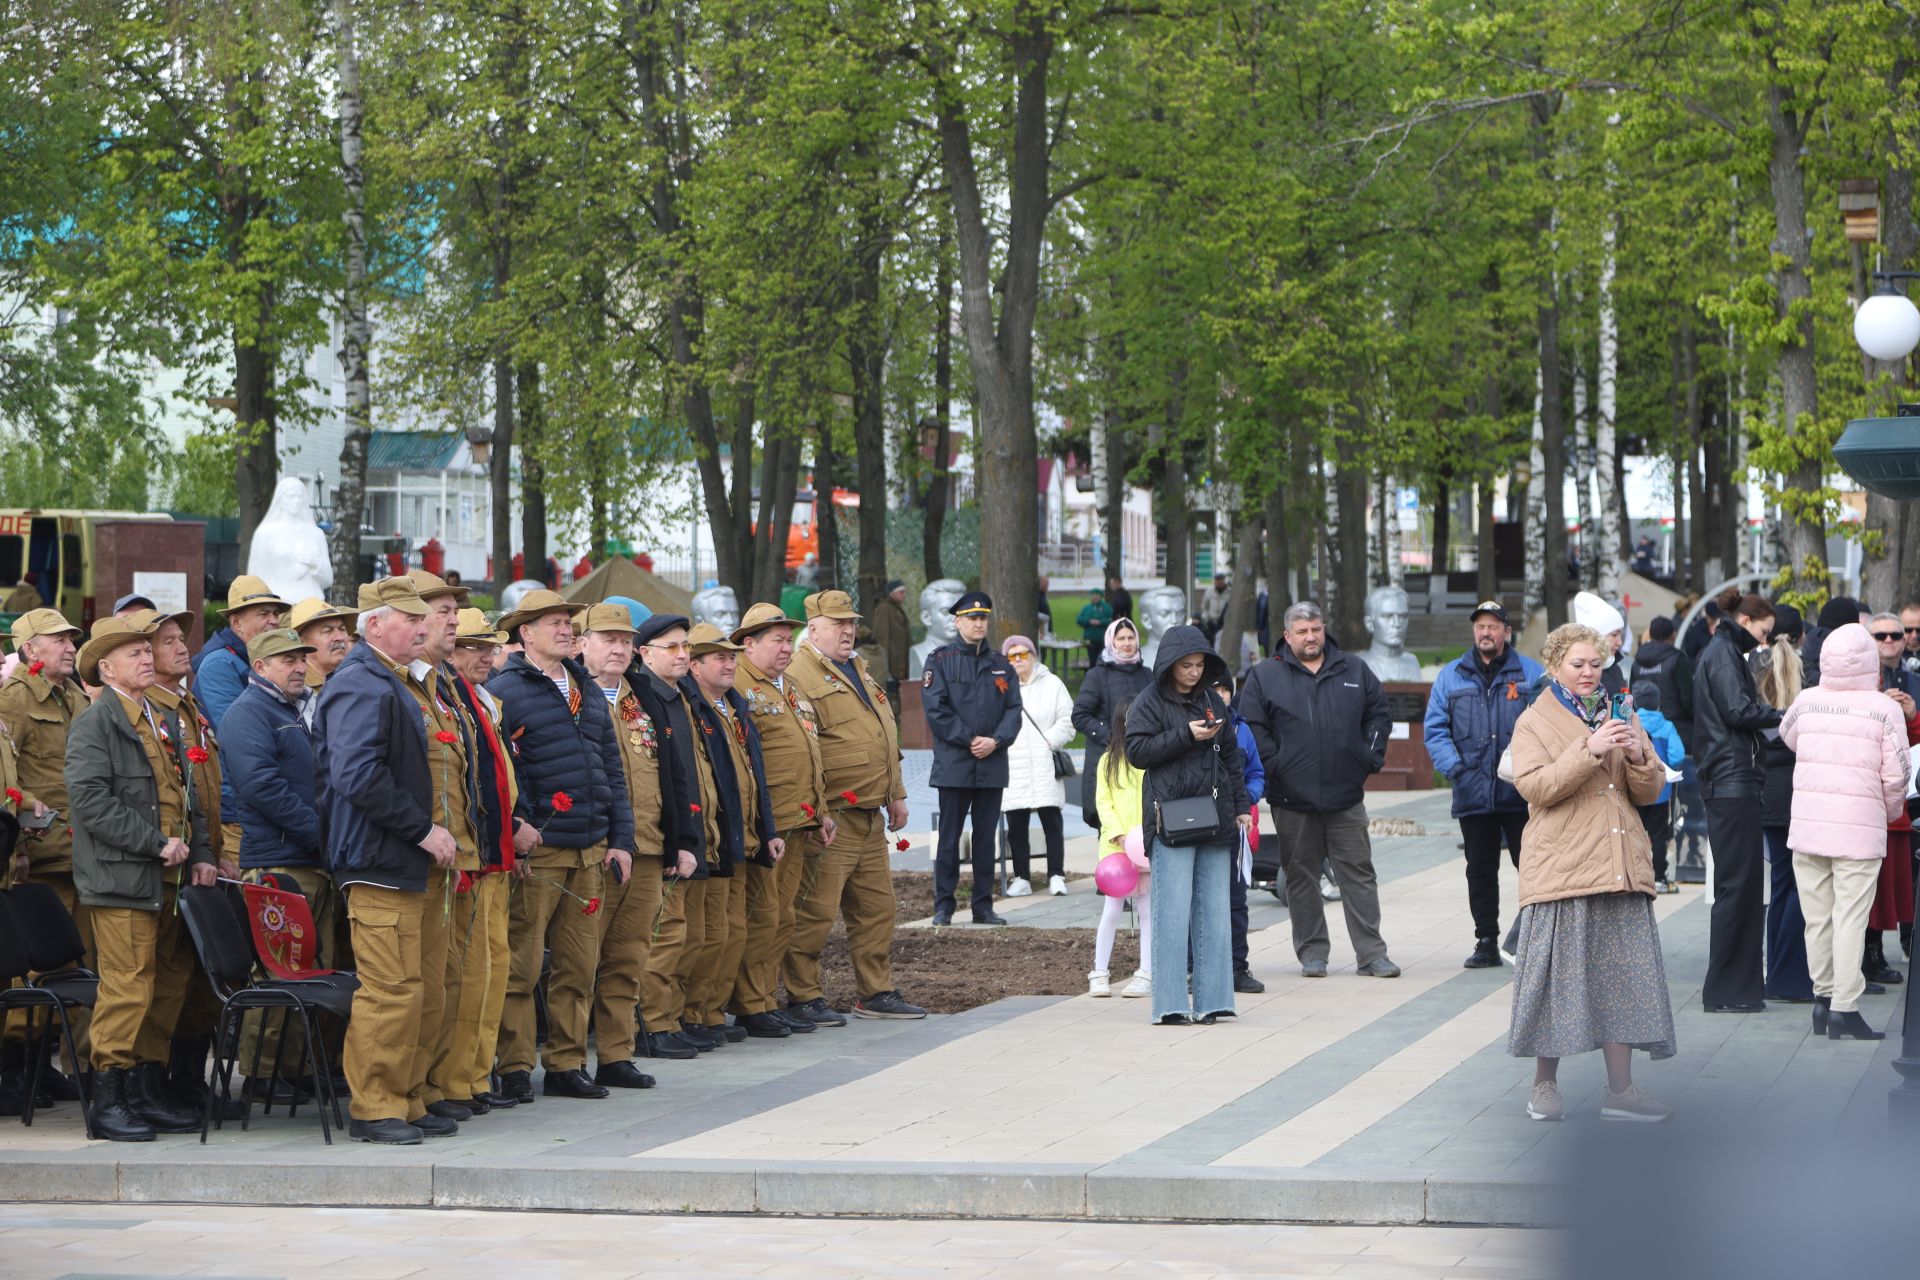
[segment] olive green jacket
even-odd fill
[[[176,873],[184,881],[185,869],[168,869],[160,858],[168,837],[161,829],[158,791],[145,749],[111,688],[77,715],[67,735],[65,778],[73,826],[73,875],[79,900],[87,906],[159,911],[165,886]],[[215,864],[206,815],[191,784],[185,788],[189,821],[189,863]],[[155,717],[167,730],[163,748],[174,752],[184,773],[189,766],[180,746],[186,739],[176,713],[152,702]]]

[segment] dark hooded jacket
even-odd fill
[[[699,727],[710,743],[709,758],[722,805],[718,826],[723,846],[710,874],[723,877],[735,875],[734,868],[746,860],[743,785],[757,788],[757,816],[756,835],[759,851],[752,860],[765,868],[776,865],[765,845],[780,834],[772,825],[773,806],[767,789],[760,737],[744,698],[728,689],[725,696],[744,735],[753,776],[743,780],[738,777],[731,749],[713,739],[730,731],[718,711],[706,698],[691,674],[679,680],[679,688],[699,719]]]
[[[1691,746],[1694,712],[1693,661],[1670,641],[1650,640],[1640,646],[1633,658],[1632,681],[1650,680],[1660,691],[1662,713],[1679,733],[1684,744]]]
[[[704,824],[697,809],[700,792],[697,768],[695,730],[678,688],[656,676],[637,658],[627,671],[628,683],[661,736],[657,750],[660,768],[663,843],[662,876],[673,879],[678,850],[694,855],[694,880],[707,878]]]
[[[1243,761],[1230,707],[1212,687],[1229,675],[1226,663],[1211,649],[1198,627],[1184,625],[1171,628],[1162,638],[1153,670],[1154,682],[1134,698],[1125,723],[1127,760],[1145,773],[1145,824],[1150,832],[1156,828],[1154,809],[1160,802],[1213,795],[1223,831],[1232,832],[1238,816],[1247,813],[1251,805],[1246,788]],[[1170,673],[1177,660],[1195,653],[1206,655],[1202,678],[1192,693],[1182,696],[1173,690]],[[1195,741],[1189,722],[1210,718],[1220,721],[1224,729],[1207,742]]]
[[[1253,667],[1241,696],[1241,711],[1263,756],[1269,805],[1303,812],[1343,810],[1361,802],[1366,778],[1383,768],[1392,719],[1379,680],[1361,659],[1338,648],[1329,637],[1319,672],[1309,671],[1284,644],[1274,656]]]

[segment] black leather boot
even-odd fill
[[[109,1069],[96,1072],[94,1076],[93,1098],[90,1116],[95,1136],[102,1140],[127,1142],[146,1142],[155,1140],[156,1130],[133,1110],[129,1101],[130,1078],[127,1069]]]
[[[1871,1028],[1862,1015],[1854,1011],[1831,1011],[1827,1023],[1827,1034],[1830,1040],[1851,1039],[1877,1041],[1885,1038],[1885,1033]]]
[[[129,1072],[126,1099],[129,1109],[158,1132],[173,1134],[197,1133],[202,1127],[201,1116],[173,1105],[166,1099],[166,1066],[156,1062],[138,1064]]]
[[[1890,986],[1900,984],[1903,980],[1903,975],[1889,964],[1885,958],[1882,933],[1878,930],[1869,930],[1866,935],[1862,966],[1862,971],[1866,980]]]
[[[41,1073],[40,1093],[54,1102],[80,1101],[81,1094],[76,1082],[58,1069],[53,1060],[57,1043],[54,1036],[50,1035],[45,1049],[46,1063]]]
[[[7,1040],[0,1042],[0,1116],[19,1116],[24,1114],[28,1074],[25,1068],[26,1046],[23,1041]]]
[[[162,1097],[171,1107],[200,1116],[205,1113],[209,1090],[206,1080],[206,1068],[213,1038],[210,1033],[202,1036],[173,1038],[170,1043],[170,1054]],[[215,1119],[241,1120],[246,1108],[241,1101],[229,1098],[215,1107]]]
[[[1831,997],[1814,996],[1811,1020],[1814,1035],[1824,1035],[1827,1030],[1830,1014]]]

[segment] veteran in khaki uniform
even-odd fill
[[[844,1018],[827,1004],[820,983],[820,956],[837,914],[844,916],[859,995],[852,1008],[855,1016],[874,1018],[922,1018],[927,1011],[905,1001],[893,984],[890,961],[896,906],[891,877],[888,831],[904,827],[907,811],[896,724],[883,689],[853,650],[858,618],[847,593],[833,589],[806,597],[807,633],[788,670],[797,685],[800,712],[816,724],[825,784],[838,833],[830,847],[810,840],[797,903],[794,936],[783,967],[790,1010],[819,1024],[844,1025]]]
[[[738,1022],[750,1036],[772,1038],[815,1031],[813,1020],[776,1006],[775,993],[794,929],[796,899],[807,860],[804,849],[831,847],[836,827],[830,815],[815,722],[802,712],[797,683],[789,672],[797,624],[772,603],[752,605],[730,638],[742,647],[733,684],[759,737],[772,824],[783,842],[783,854],[772,862],[750,861],[746,868],[745,946],[733,996]]]
[[[581,659],[605,703],[622,763],[634,833],[632,873],[622,882],[607,884],[599,917],[601,950],[592,1006],[592,1022],[598,1060],[593,1082],[609,1088],[652,1088],[656,1081],[632,1063],[639,1034],[638,1001],[648,962],[651,934],[661,907],[664,865],[662,760],[657,729],[624,676],[633,659],[635,630],[630,612],[620,604],[591,605],[581,620]]]
[[[424,1008],[426,977],[433,960],[422,942],[431,918],[444,922],[443,901],[427,894],[431,872],[446,873],[459,854],[458,841],[438,819],[442,809],[435,796],[436,758],[419,698],[410,686],[431,630],[430,608],[407,578],[388,578],[359,588],[363,644],[349,653],[331,676],[317,713],[317,763],[327,821],[327,860],[336,882],[346,894],[358,980],[345,1046],[345,1071],[352,1092],[350,1135],[357,1140],[404,1145],[459,1132],[457,1122],[427,1111],[416,1071],[423,1022],[440,1015]]]
[[[64,777],[67,737],[73,719],[88,706],[87,694],[73,677],[79,632],[57,609],[37,608],[15,619],[10,634],[21,665],[0,689],[0,725],[14,750],[16,775],[11,783],[21,794],[14,803],[23,823],[11,880],[49,885],[74,917],[86,946],[86,966],[94,966],[95,951],[89,914],[77,899],[72,868],[73,837],[68,794]],[[8,1017],[0,1071],[25,1052],[26,1019],[23,1012]],[[42,1088],[57,1101],[78,1099],[77,1089],[62,1074],[48,1070],[42,1076]],[[82,1058],[88,1057],[88,1010],[72,1011],[74,1037]],[[13,1101],[0,1090],[0,1114],[18,1114]],[[55,815],[49,824],[36,828],[49,812]],[[68,1070],[84,1070],[82,1064],[68,1063]]]
[[[92,1027],[92,1056],[96,1082],[90,1115],[98,1135],[114,1141],[151,1141],[156,1132],[187,1133],[199,1128],[199,1115],[166,1099],[168,1045],[198,966],[174,897],[183,882],[212,886],[216,873],[207,815],[200,805],[182,723],[173,711],[148,698],[155,682],[151,629],[116,616],[97,621],[75,664],[82,679],[103,689],[99,698],[76,717],[68,735],[65,772],[75,832],[73,869],[78,893],[93,915],[100,982]]]
[[[313,652],[308,655],[306,664],[305,687],[313,696],[319,694],[327,678],[345,657],[352,645],[353,627],[357,611],[336,606],[318,597],[311,597],[297,602],[290,612],[287,624]]]

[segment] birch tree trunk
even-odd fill
[[[1598,317],[1598,361],[1594,447],[1599,529],[1596,541],[1598,593],[1611,600],[1618,598],[1621,561],[1628,553],[1628,530],[1622,527],[1620,496],[1616,487],[1618,451],[1617,421],[1619,346],[1618,322],[1614,299],[1616,260],[1616,226],[1609,216],[1602,229],[1601,256],[1597,289]]]
[[[1405,573],[1403,559],[1404,533],[1398,496],[1397,478],[1389,473],[1383,477],[1381,516],[1383,531],[1383,566],[1386,579],[1392,585],[1404,588]]]
[[[1546,480],[1543,451],[1542,388],[1542,370],[1536,365],[1536,386],[1531,428],[1531,441],[1526,485],[1524,594],[1526,611],[1530,619],[1534,611],[1545,608],[1546,594],[1545,498]]]
[[[1580,584],[1583,588],[1592,584],[1595,578],[1595,562],[1598,557],[1591,496],[1595,469],[1595,452],[1592,425],[1589,415],[1590,400],[1584,348],[1577,348],[1574,358],[1573,381],[1573,398],[1576,510],[1581,560]],[[1575,304],[1577,309],[1582,301],[1576,291]]]
[[[341,319],[343,337],[338,357],[345,389],[345,428],[331,513],[333,525],[329,543],[333,582],[330,595],[336,603],[351,604],[358,598],[360,536],[365,514],[365,476],[371,429],[369,364],[370,328],[367,311],[367,255],[362,134],[364,107],[355,39],[353,0],[333,0],[338,56],[338,106],[342,177],[346,196],[344,212],[346,274]]]

